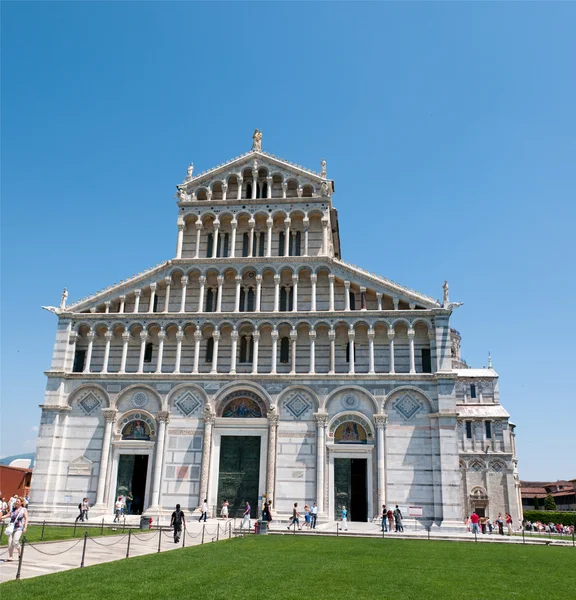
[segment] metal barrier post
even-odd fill
[[[220,529],[218,522],[217,524],[216,541],[220,540],[219,539],[219,527]]]
[[[477,531],[475,527],[474,530],[475,542],[477,542]]]
[[[40,541],[43,541],[44,537],[45,523],[46,523],[44,519],[42,526],[41,539]]]
[[[185,547],[186,530],[186,527],[184,523],[184,525],[182,539],[182,547]]]
[[[522,531],[523,544],[525,544],[525,529],[523,526]]]
[[[0,540],[2,537],[4,532],[5,524],[2,520],[2,522],[0,532]]]
[[[161,544],[162,528],[160,527],[158,527],[159,532],[158,545],[158,554],[161,550]]]
[[[16,575],[16,579],[19,580],[21,576],[21,570],[23,558],[24,551],[26,542],[26,538],[24,536],[23,538],[19,556],[18,567]]]
[[[122,531],[124,532],[125,531],[126,521],[125,514],[124,516],[123,523],[123,527]]]
[[[231,539],[232,535],[232,524],[230,521],[229,526],[229,539]]]
[[[205,526],[206,526],[204,522],[202,532],[202,540],[201,542],[203,545],[204,541],[205,531]]]
[[[337,522],[336,524],[337,534],[337,538],[339,534],[339,526]]]
[[[88,532],[86,531],[85,530],[84,537],[83,547],[80,567],[82,568],[84,567],[85,559],[86,548],[88,536]]]
[[[104,517],[102,518],[101,531],[101,535],[103,535],[104,525]]]
[[[296,530],[296,523],[294,520],[293,525],[293,532],[295,536]]]
[[[128,540],[127,545],[126,558],[130,557],[129,556],[130,547],[131,537],[131,529],[129,529]]]

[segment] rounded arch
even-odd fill
[[[375,441],[375,431],[372,423],[364,414],[357,411],[345,411],[347,412],[339,413],[330,419],[327,428],[328,439],[333,442],[335,438],[335,433],[340,426],[346,423],[354,423],[361,426],[365,430],[366,436],[366,441]]]
[[[421,317],[417,317],[419,318],[414,319],[411,324],[414,329],[416,325],[420,323],[424,324],[427,328],[429,333],[433,331],[433,327],[429,320],[425,318]]]
[[[152,387],[148,385],[139,383],[130,385],[126,388],[119,392],[113,402],[113,407],[117,409],[121,400],[122,400],[132,392],[141,391],[147,392],[151,394],[153,398],[157,401],[160,408],[164,405],[163,400],[160,394]],[[134,410],[139,410],[135,408]]]
[[[206,393],[199,385],[192,383],[184,383],[178,385],[171,390],[166,397],[163,406],[163,410],[169,410],[173,405],[175,399],[183,392],[190,390],[201,399],[203,407],[209,404],[209,400]]]
[[[222,410],[229,400],[229,396],[235,392],[247,391],[252,392],[261,398],[264,402],[264,407],[263,416],[265,416],[272,404],[272,399],[263,387],[259,384],[246,381],[248,382],[233,382],[220,389],[213,399],[212,404],[217,416],[221,416]]]
[[[362,387],[357,385],[345,385],[339,387],[335,389],[326,396],[322,405],[320,408],[325,409],[333,398],[337,395],[345,392],[349,390],[359,392],[365,395],[371,402],[374,408],[375,412],[380,412],[380,408],[375,398],[369,391]]]
[[[109,395],[101,385],[92,383],[91,383],[81,385],[70,393],[67,400],[68,406],[72,407],[72,404],[76,401],[84,403],[83,409],[89,414],[96,411],[99,408],[110,408],[111,404]]]
[[[409,320],[405,318],[400,317],[393,319],[390,323],[390,327],[391,329],[395,329],[396,325],[400,323],[405,324],[408,329],[412,329],[412,325]]]
[[[157,425],[156,420],[152,413],[142,410],[133,409],[125,412],[117,419],[115,428],[117,435],[120,435],[122,440],[131,440],[150,441],[156,438]]]

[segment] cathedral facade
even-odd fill
[[[132,494],[131,513],[169,514],[176,503],[192,511],[205,499],[215,513],[225,498],[231,503],[233,517],[248,499],[255,515],[260,500],[270,500],[279,518],[290,513],[293,503],[318,503],[320,520],[336,519],[345,505],[352,521],[370,521],[385,505],[400,505],[406,516],[431,526],[460,527],[472,509],[493,518],[501,511],[520,519],[521,508],[513,425],[499,400],[497,373],[491,368],[471,369],[460,358],[460,334],[450,327],[450,314],[459,304],[450,302],[447,282],[441,302],[341,260],[337,212],[332,203],[335,182],[328,178],[324,159],[317,173],[263,151],[261,132],[255,131],[252,151],[196,176],[191,164],[184,182],[178,185],[177,245],[174,258],[68,306],[66,291],[59,307],[44,307],[58,315],[56,340],[42,412],[32,492],[36,514],[58,515],[66,505],[88,496],[94,513],[110,514],[117,496]]]

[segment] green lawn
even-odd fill
[[[82,537],[87,530],[91,537],[96,537],[102,535],[117,535],[123,533],[122,525],[114,527],[106,524],[102,533],[100,527],[85,527],[79,523],[74,534],[74,526],[54,526],[46,525],[44,531],[43,541],[48,541],[63,540]],[[25,536],[27,540],[33,543],[41,541],[42,533],[42,525],[30,525],[27,530]],[[0,547],[7,545],[7,537],[4,533],[0,542]],[[140,534],[140,530],[136,530],[136,533]],[[125,533],[129,530],[125,528]]]
[[[574,598],[576,549],[557,547],[409,540],[276,536],[251,536],[151,555],[20,581],[11,581],[0,585],[1,600],[11,600],[36,598],[66,600],[102,600],[108,598],[132,598],[156,600],[174,600],[190,598],[197,600],[292,599],[296,600],[349,599],[433,599],[492,598],[553,599]]]

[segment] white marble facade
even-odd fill
[[[450,302],[446,285],[443,303],[340,260],[337,212],[332,206],[333,181],[327,178],[325,161],[317,174],[261,150],[261,133],[252,151],[194,177],[192,164],[183,183],[179,184],[176,257],[73,304],[47,308],[58,316],[57,335],[42,413],[32,493],[37,513],[58,515],[66,505],[88,495],[95,512],[111,512],[121,475],[127,467],[140,488],[140,509],[151,514],[170,512],[176,503],[194,510],[205,496],[212,507],[218,506],[222,441],[235,436],[251,436],[259,463],[253,466],[259,494],[271,499],[277,515],[288,515],[293,502],[318,503],[322,520],[337,517],[335,471],[349,458],[360,469],[348,488],[365,508],[352,510],[363,519],[377,515],[382,504],[421,508],[423,523],[461,528],[465,515],[475,508],[494,518],[500,511],[521,517],[513,424],[499,402],[497,373],[491,368],[470,370],[460,357],[460,334],[450,327],[450,315],[457,304]]]

